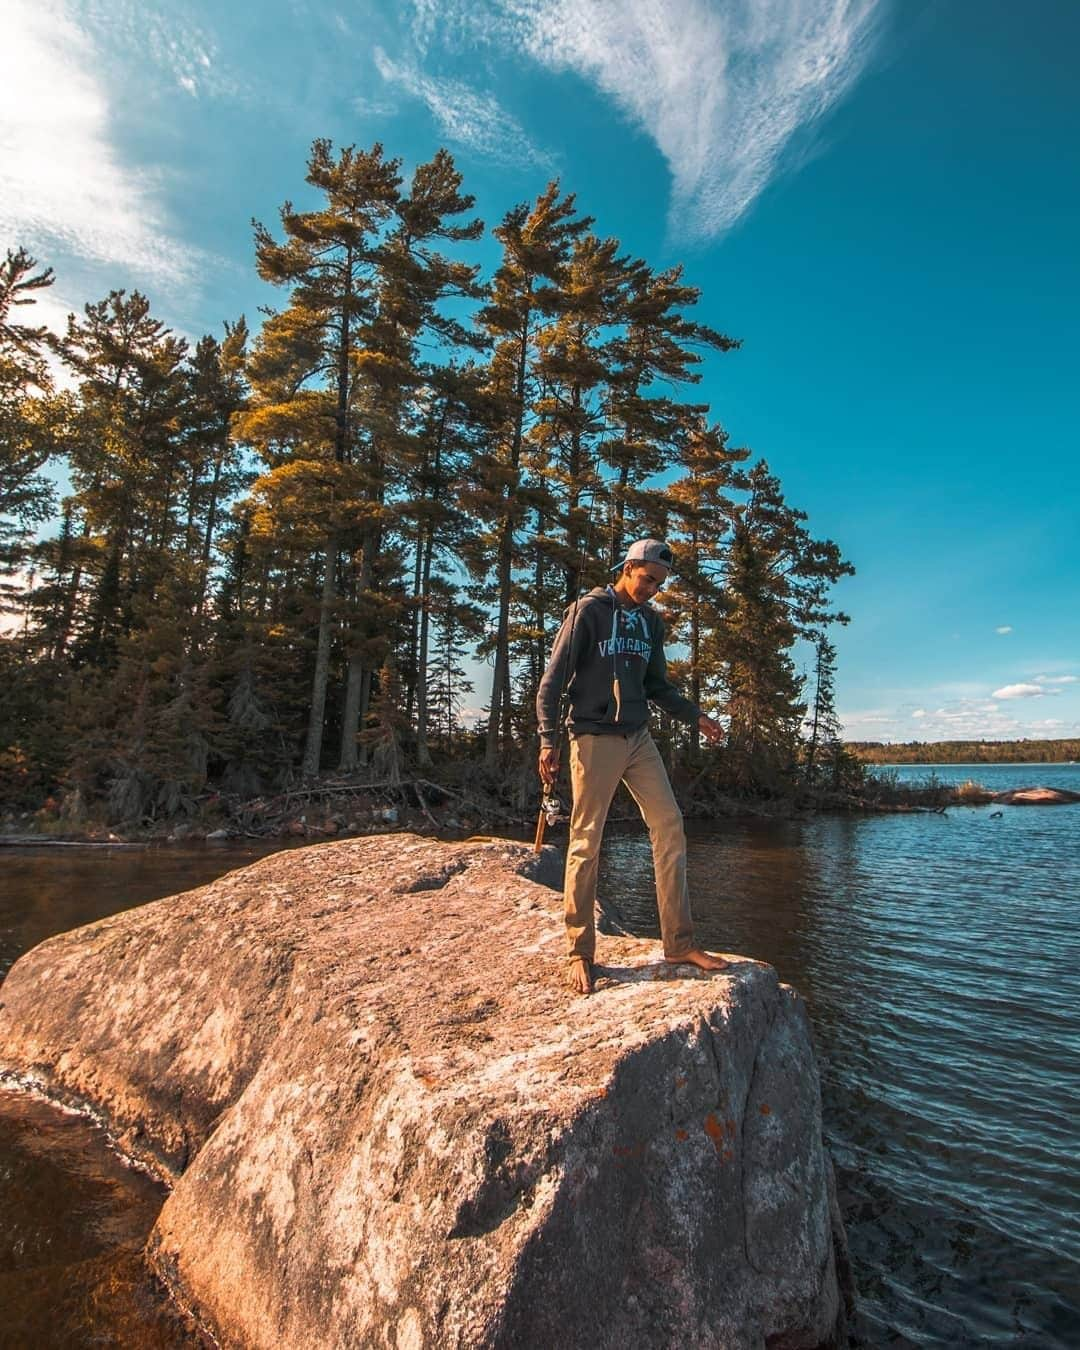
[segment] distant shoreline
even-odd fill
[[[1077,760],[1051,760],[1029,761],[1000,760],[962,761],[878,761],[864,760],[863,762],[869,769],[884,768],[961,768],[984,769],[989,767],[1028,768],[1065,767],[1078,764]]]
[[[1065,765],[1080,762],[1080,738],[1065,737],[1042,741],[1025,738],[1016,740],[984,741],[970,739],[936,742],[911,741],[907,742],[850,741],[844,742],[844,750],[865,766],[916,767],[933,767],[940,765],[974,768],[997,764],[1008,764],[1019,767],[1034,767],[1040,765]]]

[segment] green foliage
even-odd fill
[[[0,269],[0,578],[11,575],[27,559],[31,529],[49,519],[55,508],[54,486],[39,471],[58,454],[64,440],[69,405],[66,399],[53,394],[47,358],[56,346],[46,328],[16,322],[18,313],[35,302],[36,293],[48,288],[54,280],[51,268],[35,273],[36,260],[22,248],[8,251]],[[8,608],[16,590],[0,580],[0,612]]]
[[[911,742],[901,744],[873,742],[849,742],[845,748],[860,761],[869,764],[1065,763],[1080,762],[1080,739],[1037,740],[985,741]]]
[[[256,223],[256,254],[260,277],[290,291],[286,309],[269,316],[248,364],[253,396],[235,428],[265,461],[251,526],[270,548],[304,558],[317,550],[320,570],[306,577],[317,589],[318,614],[302,772],[308,777],[319,771],[333,677],[344,682],[339,724],[342,768],[354,768],[373,689],[392,645],[391,632],[402,603],[386,558],[399,555],[401,517],[419,526],[408,542],[418,558],[436,547],[429,530],[420,527],[411,488],[424,500],[442,472],[427,476],[428,459],[441,456],[423,435],[432,374],[419,351],[425,337],[449,351],[477,340],[441,306],[448,301],[479,297],[475,268],[443,254],[442,245],[469,242],[483,230],[479,220],[460,220],[473,206],[449,153],[440,151],[404,184],[398,160],[386,158],[380,144],[365,152],[348,146],[335,156],[330,141],[317,140],[309,157],[307,181],[322,197],[318,210],[298,213],[288,201],[281,210],[282,242]],[[418,649],[406,663],[412,691],[417,687]]]

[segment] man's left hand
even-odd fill
[[[698,721],[698,728],[709,743],[715,745],[721,743],[725,737],[724,727],[712,718],[703,714]]]

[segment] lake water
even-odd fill
[[[864,1347],[997,1346],[1076,1350],[1080,1336],[1080,804],[1060,807],[950,808],[946,813],[693,825],[688,858],[698,935],[707,945],[769,961],[807,998],[821,1062],[826,1132],[834,1156],[859,1293],[859,1340]],[[152,1221],[161,1194],[113,1160],[93,1128],[19,1096],[0,1094],[0,1344],[174,1346],[187,1343],[133,1272],[133,1252]],[[267,850],[208,849],[64,854],[2,851],[4,886],[0,907],[0,973],[24,949],[50,932],[202,882]],[[606,841],[600,887],[606,927],[655,934],[648,841],[637,833],[612,831]],[[939,782],[974,778],[990,787],[1059,786],[1080,791],[1080,766],[933,766]],[[14,1289],[29,1336],[8,1343],[3,1330]],[[49,1339],[61,1293],[72,1311],[64,1338]],[[901,777],[926,777],[930,769],[906,766]]]
[[[1080,764],[980,764],[916,765],[871,766],[871,772],[895,776],[901,783],[919,783],[934,779],[939,783],[947,785],[960,784],[972,780],[993,791],[1005,791],[1016,787],[1037,786],[1056,787],[1080,792]]]

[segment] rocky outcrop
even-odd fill
[[[1064,789],[1047,788],[1039,786],[1012,790],[994,794],[992,799],[995,803],[1010,805],[1042,805],[1065,804],[1080,802],[1080,794]]]
[[[0,1064],[68,1100],[93,1104],[125,1149],[174,1181],[150,1242],[149,1257],[178,1297],[224,1344],[248,1347],[635,1347],[811,1347],[843,1344],[842,1235],[822,1140],[818,1082],[804,1007],[769,967],[743,959],[713,978],[663,966],[653,944],[605,939],[597,994],[576,999],[563,986],[558,896],[542,882],[559,860],[501,840],[446,844],[399,834],[278,853],[212,884],[52,939],[21,958],[0,990]]]

